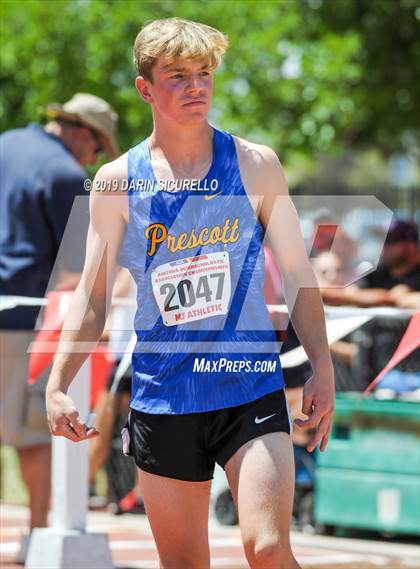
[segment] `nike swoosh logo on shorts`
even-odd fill
[[[204,198],[207,202],[208,201],[221,194],[223,192],[221,191],[218,192],[213,194],[207,195],[209,194],[205,194],[204,196]]]
[[[255,419],[255,423],[258,424],[259,424],[271,418],[278,413],[272,413],[274,414],[261,418],[258,417],[258,415]]]

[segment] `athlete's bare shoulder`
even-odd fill
[[[111,211],[112,207],[112,217],[118,216],[118,214],[122,215],[126,222],[128,219],[127,181],[128,174],[127,159],[127,152],[113,161],[105,164],[99,169],[92,184],[91,195],[91,209],[102,209],[106,206]],[[105,197],[108,200],[103,204]]]
[[[251,162],[253,166],[262,165],[268,161],[273,160],[279,161],[274,151],[268,146],[252,142],[243,138],[236,136],[234,136],[235,143],[237,148],[238,158],[247,162]]]
[[[278,195],[287,195],[288,191],[283,169],[279,159],[273,149],[265,145],[255,143],[239,137],[234,137],[237,152],[238,162],[242,179],[247,193],[254,194],[265,195],[274,193]]]
[[[124,191],[124,181],[127,180],[128,173],[127,158],[127,153],[124,154],[112,161],[103,165],[98,171],[95,177],[95,184],[93,189],[100,190],[104,192],[110,190],[116,193]],[[114,185],[111,183],[115,181]]]

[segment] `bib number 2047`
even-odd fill
[[[179,281],[176,287],[171,283],[166,283],[160,287],[160,293],[166,296],[164,303],[164,308],[165,312],[179,309],[181,304],[183,308],[195,306],[197,299],[203,298],[206,302],[210,302],[222,299],[223,289],[225,274],[223,271],[218,273],[214,273],[200,277],[198,281],[196,290],[194,290],[192,281],[188,279],[183,279]],[[214,287],[209,286],[209,279],[217,279],[217,287],[215,293],[215,298],[212,298],[214,293]],[[179,304],[170,304],[175,297],[178,293]]]
[[[213,316],[227,314],[231,291],[231,282],[229,254],[224,251],[215,253],[182,259],[156,267],[152,272],[152,282],[154,295],[162,317],[163,323],[167,326],[183,324]]]

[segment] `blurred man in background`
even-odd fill
[[[359,285],[364,288],[389,291],[389,302],[399,306],[416,306],[412,301],[419,298],[420,284],[420,259],[419,236],[418,228],[415,222],[394,218],[389,229],[384,246],[381,262],[377,270],[367,276]]]
[[[420,256],[418,227],[415,222],[394,218],[387,234],[380,263],[377,269],[359,281],[358,285],[353,285],[343,288],[322,288],[322,295],[325,302],[329,304],[352,305],[364,307],[384,305],[418,308],[420,307]]]
[[[46,384],[42,380],[33,386],[28,386],[28,348],[35,335],[34,329],[40,306],[18,306],[7,309],[8,296],[44,297],[75,197],[86,194],[85,185],[86,175],[82,167],[95,164],[101,151],[111,158],[117,155],[115,136],[117,115],[106,101],[90,94],[79,93],[63,105],[51,104],[45,109],[49,122],[43,126],[35,124],[3,133],[0,137],[0,169],[2,173],[0,191],[0,294],[2,298],[0,314],[0,444],[13,446],[17,450],[23,479],[29,491],[30,513],[30,528],[46,526],[50,491],[51,439],[45,415],[44,390]],[[72,235],[72,245],[61,254],[59,276],[52,285],[55,290],[74,289],[79,279],[88,223],[88,207],[86,201],[86,220],[77,219],[81,230]],[[19,557],[24,561],[26,544],[24,539]]]

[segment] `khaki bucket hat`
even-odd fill
[[[108,157],[113,158],[118,157],[119,151],[115,136],[118,117],[117,113],[113,109],[105,100],[94,95],[86,93],[76,93],[70,100],[63,104],[55,103],[50,103],[45,107],[45,111],[48,118],[53,119],[59,118],[84,125],[97,131],[100,137],[104,150]]]

